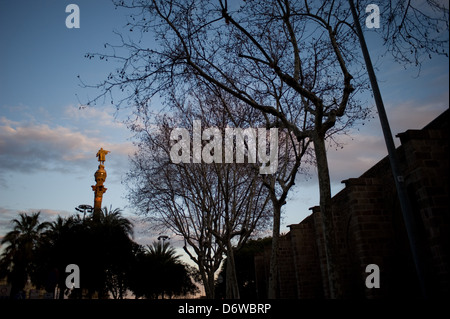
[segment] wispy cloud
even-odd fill
[[[59,125],[53,126],[46,124],[38,124],[30,122],[21,122],[13,121],[5,117],[0,117],[0,172],[10,171],[28,173],[39,171],[48,170],[66,172],[69,166],[71,170],[84,168],[95,159],[95,154],[100,147],[107,149],[114,153],[113,160],[118,161],[122,164],[126,161],[128,154],[133,153],[133,147],[131,142],[120,142],[116,143],[103,140],[101,138],[87,135],[87,133]]]
[[[378,117],[377,117],[365,125],[364,130],[361,126],[359,131],[355,130],[348,135],[340,136],[336,138],[343,146],[342,150],[339,146],[336,150],[330,147],[328,151],[328,157],[330,169],[330,174],[333,182],[338,183],[345,179],[359,176],[387,155],[387,150]],[[434,100],[427,103],[420,103],[420,101],[410,100],[406,100],[388,111],[389,121],[394,141],[398,147],[400,142],[396,135],[409,129],[421,129],[448,108],[448,100],[445,102],[445,95],[448,99],[448,91]]]
[[[88,106],[82,107],[70,105],[66,107],[65,106],[64,111],[63,118],[68,120],[75,121],[81,121],[85,122],[87,121],[91,123],[101,127],[116,128],[125,128],[125,124],[117,118],[117,114],[116,109],[112,106],[98,107]]]
[[[384,157],[387,153],[384,142],[379,136],[363,135],[359,135],[355,136],[344,136],[339,139],[344,148],[332,149],[330,148],[328,152],[330,171],[330,175],[334,183],[339,183],[343,180],[350,178],[359,176],[368,169]]]
[[[68,164],[60,165],[67,161],[75,163],[79,162],[88,156],[89,151],[94,152],[95,148],[99,141],[89,138],[83,134],[61,126],[51,127],[45,124],[37,124],[13,122],[4,118],[0,118],[0,165],[3,170],[9,170],[27,172],[31,172],[35,170],[52,169],[61,169]]]
[[[426,101],[421,101],[409,99],[406,99],[402,102],[396,105],[388,111],[389,119],[391,123],[392,130],[394,135],[409,129],[421,129],[439,115],[446,109],[449,107],[449,95],[447,91],[435,96],[431,99]]]

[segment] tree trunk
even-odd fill
[[[235,264],[233,247],[232,249],[231,244],[230,242],[228,245],[227,253],[228,252],[226,260],[227,260],[226,273],[226,298],[229,299],[240,299],[239,287],[238,284]]]
[[[318,176],[320,195],[320,209],[324,238],[328,277],[330,297],[331,299],[339,298],[342,294],[339,279],[339,263],[335,244],[336,240],[333,219],[331,200],[331,191],[329,171],[325,143],[324,138],[315,135],[314,140],[314,148],[317,164]]]
[[[209,275],[202,265],[199,264],[199,270],[203,285],[205,290],[205,294],[207,299],[214,299],[214,278],[212,278],[212,289],[211,286],[211,277],[214,277]]]
[[[273,201],[274,211],[273,220],[272,243],[272,247],[270,263],[269,281],[268,298],[271,299],[276,299],[278,296],[278,254],[280,230],[280,226],[281,206],[277,201]]]
[[[208,274],[208,286],[209,294],[207,294],[207,298],[210,299],[214,299],[215,297],[214,273],[214,272]]]

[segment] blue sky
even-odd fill
[[[81,204],[94,204],[91,186],[95,183],[93,175],[97,168],[96,152],[101,147],[112,152],[107,155],[105,165],[108,175],[105,185],[108,189],[103,198],[103,205],[124,208],[124,213],[136,222],[136,241],[143,243],[150,243],[157,235],[146,232],[145,224],[139,224],[125,198],[126,190],[122,183],[128,168],[128,156],[133,153],[132,135],[122,121],[127,115],[127,110],[116,112],[115,106],[98,104],[93,107],[79,109],[80,105],[100,92],[81,87],[77,74],[86,82],[94,84],[102,80],[116,66],[111,62],[85,59],[84,55],[89,52],[104,52],[105,42],[118,42],[112,30],[125,31],[126,18],[124,10],[116,10],[110,0],[42,0],[36,1],[0,0],[0,240],[9,229],[9,222],[20,212],[42,211],[43,218],[51,220],[58,214],[65,216],[75,213],[74,208]],[[394,135],[407,129],[420,129],[449,107],[449,58],[438,57],[424,62],[419,78],[416,69],[406,69],[387,58],[380,58],[380,41],[366,29],[368,37],[368,45],[377,68],[377,75],[391,126]],[[343,140],[346,144],[343,150],[329,149],[329,157],[333,194],[342,189],[341,180],[357,177],[387,154],[377,117]],[[319,204],[317,183],[314,175],[309,182],[299,181],[286,206],[282,229],[287,232],[287,225],[299,222],[310,213],[308,208]],[[66,29],[66,5],[76,3],[80,9],[80,29]],[[369,96],[369,106],[374,104]]]

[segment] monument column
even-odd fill
[[[94,199],[93,220],[99,220],[101,215],[102,199],[103,194],[106,192],[107,188],[103,185],[106,179],[107,174],[104,168],[105,156],[106,154],[110,153],[110,152],[101,148],[96,155],[98,158],[99,164],[98,169],[94,174],[96,185],[91,186],[94,193]]]

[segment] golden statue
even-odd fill
[[[98,157],[98,162],[99,160],[100,164],[104,164],[105,159],[105,155],[109,153],[111,152],[109,151],[105,150],[104,151],[102,147],[98,152],[97,151],[96,157]]]

